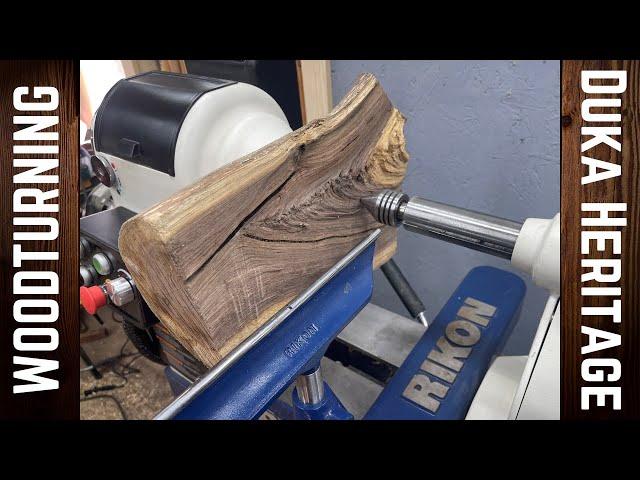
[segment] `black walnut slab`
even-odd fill
[[[211,367],[280,309],[299,294],[376,228],[382,227],[360,205],[359,198],[377,193],[382,189],[399,187],[405,175],[408,159],[403,136],[404,117],[393,106],[375,77],[365,73],[328,116],[314,121],[255,152],[212,173],[125,223],[120,233],[119,247],[128,269],[149,306],[171,333],[207,366]],[[396,252],[396,232],[392,227],[385,227],[377,243],[374,263],[377,268]]]

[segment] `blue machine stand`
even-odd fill
[[[322,377],[319,364],[316,368],[309,372],[304,373],[298,377],[296,388],[292,391],[293,413],[293,418],[299,420],[351,420],[354,418],[342,404]]]
[[[354,419],[322,378],[319,364],[330,343],[370,300],[373,286],[372,264],[375,244],[381,230],[376,230],[297,298],[256,331],[204,376],[184,391],[176,400],[157,415],[155,419],[256,419],[268,409],[281,418],[306,419]],[[517,275],[491,267],[476,267],[469,272],[366,414],[365,419],[463,419],[488,368],[508,337],[517,317],[525,291],[525,284]],[[293,409],[277,399],[293,381],[297,384],[292,395]]]
[[[493,359],[501,350],[515,324],[526,289],[524,282],[515,274],[487,266],[472,268],[457,288],[364,417],[366,419],[400,419],[415,420],[464,419],[476,393]]]

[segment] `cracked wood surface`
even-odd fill
[[[149,306],[171,333],[207,366],[212,366],[280,309],[305,289],[376,228],[382,227],[360,206],[359,199],[387,188],[398,188],[405,176],[408,157],[404,145],[404,117],[392,105],[374,76],[367,74],[361,76],[339,105],[327,117],[316,120],[255,152],[212,173],[125,223],[120,233],[119,248],[129,270]],[[394,254],[396,246],[395,228],[385,226],[376,246],[375,266],[382,264]]]

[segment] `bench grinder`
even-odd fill
[[[211,78],[162,72],[150,72],[121,80],[110,89],[96,113],[91,124],[93,154],[91,165],[97,178],[111,190],[115,208],[81,218],[80,264],[81,302],[89,314],[95,314],[101,308],[111,309],[138,350],[154,361],[170,365],[191,381],[202,373],[204,367],[165,330],[137,292],[118,252],[118,235],[123,223],[137,213],[165,199],[208,173],[266,145],[290,132],[291,128],[281,108],[266,92],[249,84]]]

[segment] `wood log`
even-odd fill
[[[298,295],[375,229],[381,227],[360,205],[359,198],[377,193],[383,188],[398,188],[405,175],[408,158],[403,133],[404,117],[394,108],[374,76],[367,74],[361,76],[339,105],[326,117],[318,119],[251,154],[210,174],[169,198],[126,222],[120,233],[119,248],[128,269],[149,306],[169,331],[205,365],[211,367],[280,309]],[[376,245],[375,266],[382,264],[394,254],[396,246],[395,228],[386,226]]]

